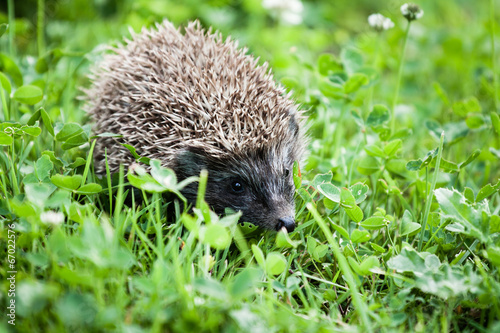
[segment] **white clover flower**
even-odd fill
[[[424,15],[424,11],[416,4],[412,3],[406,3],[401,6],[401,12],[404,17],[409,21],[411,21],[419,19]]]
[[[49,211],[45,211],[40,214],[40,219],[44,224],[61,225],[64,221],[64,215],[62,212]]]
[[[280,19],[289,24],[294,25],[301,24],[302,20],[303,3],[299,0],[262,0],[262,6],[267,9],[271,11],[280,18]]]
[[[390,29],[394,27],[394,24],[392,20],[382,15],[382,14],[377,13],[375,14],[371,14],[368,18],[368,22],[371,27],[375,30],[377,31],[381,31]]]

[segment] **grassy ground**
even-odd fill
[[[442,331],[500,332],[500,156],[499,17],[500,9],[495,1],[419,1],[425,16],[410,23],[400,14],[400,3],[305,1],[300,24],[290,25],[256,0],[228,1],[81,1],[48,0],[10,1],[0,4],[0,33],[0,102],[0,247],[2,251],[0,301],[3,312],[0,331],[41,332],[123,332],[206,331],[217,332]],[[298,227],[292,234],[262,232],[248,225],[237,226],[237,216],[216,217],[200,199],[192,216],[176,206],[167,218],[161,192],[177,192],[182,185],[172,181],[172,172],[154,163],[155,176],[122,173],[100,179],[93,173],[92,154],[95,140],[78,98],[90,66],[98,60],[102,44],[118,42],[130,26],[136,30],[166,17],[178,24],[194,18],[234,36],[253,53],[270,62],[276,76],[292,93],[309,115],[311,145],[307,164],[295,169]],[[379,33],[369,28],[366,17],[377,11],[393,19],[396,27]],[[158,193],[136,192],[145,198],[141,205],[124,201],[131,184],[140,190],[155,184]],[[199,176],[200,185],[206,181],[206,175]]]

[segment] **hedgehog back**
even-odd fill
[[[300,159],[304,143],[299,124],[303,121],[302,116],[282,87],[276,84],[266,65],[258,66],[258,60],[247,54],[246,48],[238,49],[236,42],[230,39],[223,40],[220,33],[205,32],[197,21],[190,23],[183,33],[169,22],[165,21],[150,30],[144,29],[104,56],[104,60],[92,73],[93,86],[87,91],[87,109],[95,124],[94,128],[97,133],[108,132],[122,134],[122,138],[100,138],[96,147],[96,172],[104,172],[104,151],[106,147],[110,170],[115,173],[121,163],[128,164],[134,161],[132,154],[120,144],[126,143],[135,147],[140,155],[159,159],[167,166],[172,166],[177,152],[190,148],[202,149],[206,154],[218,158],[237,157],[248,154],[248,150],[273,150],[274,154],[296,152],[292,158]]]

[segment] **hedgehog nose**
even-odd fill
[[[287,216],[289,217],[285,217],[281,218],[278,220],[277,231],[280,231],[284,226],[289,233],[293,231],[295,228],[295,220],[293,216]]]

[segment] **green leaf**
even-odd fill
[[[354,73],[356,74],[351,75],[347,81],[344,85],[344,93],[349,94],[357,91],[360,87],[365,85],[369,83],[369,81],[368,77],[364,74],[358,73]]]
[[[331,172],[324,174],[319,174],[315,175],[311,184],[313,187],[318,187],[320,184],[325,183],[330,183],[332,182],[332,178],[333,176]]]
[[[15,92],[14,91],[13,98],[19,102],[30,105],[33,105],[39,102],[43,99],[43,92],[39,87],[32,85],[27,85],[19,87]]]
[[[64,142],[60,147],[64,150],[68,150],[72,148],[78,147],[88,142],[89,139],[87,133],[83,132],[79,134],[71,137]]]
[[[52,183],[58,187],[67,190],[71,191],[75,190],[80,187],[82,177],[81,175],[65,176],[60,174],[56,174],[50,178]]]
[[[84,132],[82,128],[79,124],[75,123],[66,123],[56,135],[55,138],[58,141],[63,142],[69,139],[70,138],[80,134]]]
[[[375,105],[372,110],[369,114],[366,123],[369,126],[373,127],[377,127],[381,126],[389,121],[390,117],[388,108],[386,106],[379,104]]]
[[[341,191],[340,200],[340,205],[343,207],[347,214],[353,221],[358,222],[362,220],[363,218],[363,213],[361,209],[356,205],[356,201],[354,197],[350,191],[346,188],[342,188]]]
[[[388,225],[388,221],[383,217],[381,216],[373,216],[360,223],[361,226],[366,229],[371,230],[377,230],[383,228]]]
[[[329,249],[328,245],[326,244],[319,244],[314,250],[312,253],[312,256],[315,261],[320,262],[321,262],[323,257],[328,253]]]
[[[406,165],[406,169],[410,171],[417,171],[421,168],[423,163],[421,159],[417,159],[419,160],[415,160],[409,161]]]
[[[86,164],[86,160],[80,157],[77,157],[75,161],[67,166],[70,167],[68,168],[74,169],[78,167]]]
[[[252,244],[251,248],[255,259],[261,268],[266,268],[265,259],[264,255],[262,251],[257,245],[253,244]]]
[[[49,133],[53,136],[54,136],[54,130],[51,119],[50,118],[48,114],[43,107],[39,109],[41,116],[41,117],[45,127]]]
[[[310,236],[306,236],[306,243],[307,251],[308,253],[312,253],[319,243],[314,237]]]
[[[161,161],[153,159],[150,163],[151,165],[151,174],[156,181],[167,189],[171,190],[175,190],[177,185],[177,178],[175,172],[171,169],[161,166]]]
[[[196,236],[198,236],[198,230],[197,219],[191,215],[187,213],[182,213],[181,218],[181,220],[186,228],[188,230]]]
[[[136,152],[136,148],[130,145],[126,144],[123,144],[121,145],[128,149],[131,154],[132,154],[137,161],[143,163],[147,165],[150,165],[150,158],[146,157],[142,157]]]
[[[472,114],[468,115],[465,121],[467,126],[468,127],[472,129],[476,129],[480,127],[485,123],[484,120],[483,116],[480,114]]]
[[[356,206],[352,208],[344,208],[346,212],[350,219],[357,223],[361,221],[363,219],[364,215],[362,210],[357,206]]]
[[[330,224],[334,229],[337,232],[343,237],[346,239],[348,239],[350,238],[348,233],[346,229],[345,229],[341,226],[332,222],[330,218],[327,219],[329,219],[331,223]]]
[[[453,103],[453,110],[457,115],[466,117],[468,113],[477,113],[481,112],[481,106],[479,102],[476,97],[470,97],[468,98],[458,102]]]
[[[31,116],[27,123],[27,125],[33,126],[40,117],[41,115],[40,109],[39,109]]]
[[[9,75],[12,79],[14,83],[18,87],[23,85],[23,76],[21,72],[15,62],[8,56],[4,53],[0,53],[0,71],[1,71]]]
[[[229,287],[229,291],[232,297],[237,299],[241,299],[253,293],[255,289],[260,281],[260,277],[262,273],[261,270],[251,267],[245,267],[242,271],[232,278],[232,281]]]
[[[441,188],[434,191],[436,198],[443,213],[444,217],[453,219],[453,221],[460,223],[464,228],[464,233],[465,233],[478,239],[483,242],[487,241],[487,235],[488,231],[486,226],[482,224],[482,214],[470,205],[466,204],[466,201],[462,194],[454,189],[452,190]]]
[[[209,244],[214,249],[222,250],[228,247],[231,243],[231,237],[228,229],[220,224],[216,223],[212,223],[206,227],[203,237],[203,241]]]
[[[379,245],[375,243],[370,243],[370,246],[376,251],[381,253],[385,253],[387,251],[384,248]]]
[[[360,52],[359,53],[356,49],[349,47],[348,48],[344,48],[341,50],[340,57],[341,61],[344,66],[346,72],[350,75],[357,72],[362,68],[363,64],[363,57]]]
[[[276,246],[282,248],[280,247],[291,248],[297,248],[300,243],[301,245],[301,241],[292,241],[288,233],[281,230],[277,233],[276,238]]]
[[[364,121],[358,110],[354,109],[352,110],[351,111],[351,115],[358,126],[362,129],[364,129],[365,126]]]
[[[403,248],[400,254],[389,259],[387,263],[388,267],[402,273],[405,272],[411,272],[417,276],[425,276],[428,272],[437,270],[441,264],[439,258],[435,255],[431,254],[427,252],[423,252],[419,253],[412,249]]]
[[[369,275],[373,272],[370,271],[375,268],[380,268],[380,264],[378,258],[374,256],[369,256],[363,260],[359,266],[359,274],[365,276]]]
[[[397,152],[398,150],[402,148],[402,140],[398,139],[397,139],[387,143],[384,147],[384,151],[387,156],[390,157],[394,156]]]
[[[344,186],[341,190],[340,196],[341,202],[340,202],[342,207],[347,209],[351,209],[355,207],[356,205],[356,201],[354,197],[350,191],[346,188]]]
[[[481,202],[483,200],[487,198],[498,191],[498,188],[494,187],[490,184],[488,184],[486,185],[480,189],[478,193],[475,201],[477,202]]]
[[[340,189],[334,185],[330,183],[322,183],[317,186],[318,192],[319,192],[332,201],[338,203],[340,202]]]
[[[491,112],[490,115],[491,120],[492,124],[492,126],[494,130],[497,134],[500,134],[500,119],[499,115],[495,112]]]
[[[62,167],[66,164],[60,158],[56,157],[54,152],[52,151],[47,151],[47,150],[41,153],[44,155],[46,155],[50,157],[50,159],[55,166],[60,168],[61,167]]]
[[[451,173],[458,172],[459,170],[459,168],[457,164],[453,162],[446,160],[443,158],[441,158],[440,165],[440,169],[444,171],[444,172]],[[435,167],[436,165],[436,159],[433,159],[429,164],[430,167]]]
[[[448,106],[451,104],[449,99],[446,93],[442,87],[438,82],[434,82],[433,85],[434,88],[436,92],[443,102],[445,104]]]
[[[491,234],[500,232],[500,216],[496,215],[492,215],[490,218],[489,227],[489,233]]]
[[[490,246],[486,251],[488,258],[492,263],[498,267],[500,267],[500,248],[496,246]]]
[[[475,195],[472,189],[468,187],[466,187],[464,188],[464,192],[463,194],[466,199],[471,203],[474,203],[475,201]]]
[[[10,146],[13,142],[13,138],[9,135],[3,132],[0,132],[0,145],[5,146]]]
[[[0,83],[2,88],[10,95],[12,90],[12,87],[10,81],[7,77],[6,75],[1,72],[0,73]]]
[[[294,161],[293,168],[293,180],[295,188],[295,189],[299,189],[300,188],[302,183],[302,179],[300,170],[299,165],[297,161]]]
[[[319,89],[324,96],[329,97],[335,99],[343,99],[345,96],[343,86],[340,84],[332,82],[329,80],[325,78],[326,79],[322,79],[319,83]]]
[[[361,183],[357,183],[348,188],[350,189],[349,190],[352,194],[355,199],[356,204],[360,204],[362,202],[366,199],[369,188],[366,184]]]
[[[458,168],[461,169],[463,168],[472,162],[481,154],[481,150],[480,149],[476,149],[466,160],[458,165]]]
[[[274,275],[278,275],[284,272],[287,266],[287,262],[285,258],[281,253],[276,252],[272,252],[267,255],[267,256],[265,264],[266,270],[269,274]]]
[[[0,37],[2,37],[7,30],[9,26],[7,23],[3,23],[1,24],[0,25]]]
[[[196,291],[206,296],[216,299],[220,301],[225,301],[228,299],[228,295],[224,286],[221,282],[208,277],[203,278],[195,278],[193,286]]]
[[[29,184],[25,184],[25,191],[26,197],[28,201],[36,205],[40,208],[44,207],[49,196],[53,193],[56,188],[52,184],[46,183],[31,183]]]
[[[53,168],[54,164],[51,162],[50,157],[46,155],[42,155],[37,161],[35,165],[36,173],[37,177],[40,182],[42,181],[46,178],[50,176],[50,172]]]
[[[412,221],[412,217],[410,212],[407,210],[405,210],[400,226],[400,235],[403,236],[412,236],[418,233],[421,229],[421,225],[418,223]]]
[[[381,167],[378,161],[374,157],[368,156],[364,156],[357,164],[357,170],[363,175],[370,175],[380,170]]]
[[[318,58],[318,70],[321,75],[326,76],[327,76],[335,72],[342,70],[342,67],[340,63],[333,54],[325,53],[321,54]]]
[[[350,238],[353,243],[361,243],[369,241],[371,237],[370,233],[366,230],[354,229],[351,234]]]
[[[350,256],[346,258],[348,259],[349,264],[355,273],[359,274],[360,275],[364,275],[361,272],[359,263],[358,263],[354,257]]]
[[[364,149],[367,153],[369,156],[378,157],[384,158],[386,155],[383,149],[376,144],[371,144],[373,145],[368,145],[364,147]]]
[[[77,195],[78,194],[87,195],[96,194],[102,191],[102,189],[101,185],[94,183],[89,183],[82,186],[76,190]]]
[[[166,188],[161,185],[152,177],[147,173],[139,175],[135,175],[130,172],[127,174],[127,178],[131,185],[147,192],[156,193],[161,193],[166,191]],[[134,169],[137,170],[138,168]]]
[[[296,78],[288,76],[289,77],[282,77],[280,80],[281,83],[288,91],[297,89],[299,87],[300,89],[299,82]]]
[[[41,133],[41,128],[36,126],[33,126],[25,125],[21,127],[21,131],[25,134],[35,137],[39,136]]]
[[[38,59],[35,65],[35,70],[39,73],[43,73],[47,72],[49,68],[54,66],[57,64],[64,54],[62,50],[57,48],[47,52],[47,53]]]

